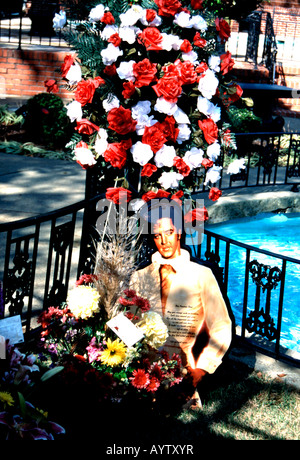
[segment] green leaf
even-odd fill
[[[65,368],[62,366],[58,366],[54,368],[49,370],[41,377],[41,381],[43,382],[51,378],[63,370]]]
[[[24,396],[19,392],[18,391],[18,395],[20,407],[21,414],[23,418],[25,417],[26,413],[26,404]]]

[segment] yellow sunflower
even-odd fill
[[[7,406],[5,405],[12,406],[14,405],[14,400],[12,396],[9,392],[2,391],[1,393],[0,391],[0,402],[4,403],[3,404],[5,408]]]
[[[123,342],[122,342],[118,339],[111,341],[108,337],[107,342],[107,347],[102,353],[100,358],[102,363],[113,367],[118,365],[121,364],[124,360],[126,356],[126,347]]]

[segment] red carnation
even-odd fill
[[[135,86],[139,88],[144,86],[148,86],[153,82],[157,80],[156,74],[157,70],[156,64],[155,63],[151,63],[149,59],[146,58],[141,61],[133,64],[133,74],[136,79],[135,84]]]
[[[109,37],[108,42],[112,43],[115,47],[121,46],[120,45],[122,41],[118,33],[114,33],[116,34],[113,34]]]
[[[198,221],[203,222],[208,220],[208,212],[206,208],[204,207],[202,208],[198,208],[188,211],[188,212],[184,217],[184,222],[187,223],[197,222]]]
[[[132,196],[132,192],[122,187],[118,187],[114,188],[115,187],[111,187],[107,189],[106,193],[106,197],[107,199],[112,201],[116,204],[118,204],[130,201]]]
[[[212,200],[213,201],[217,201],[220,196],[222,195],[222,191],[220,190],[216,187],[212,187],[209,192],[209,194],[208,198]]]
[[[160,123],[155,123],[153,126],[149,127],[146,126],[144,132],[142,139],[142,143],[150,145],[152,151],[155,153],[162,148],[166,141],[167,140],[163,132],[160,127]]]
[[[200,120],[199,119],[198,124],[201,130],[203,131],[204,137],[207,143],[210,144],[214,143],[218,138],[218,128],[216,124],[210,117],[202,121]]]
[[[116,70],[116,65],[114,64],[110,65],[108,65],[104,68],[103,72],[107,75],[109,76],[113,76],[116,75],[117,71]]]
[[[153,199],[162,198],[166,198],[170,196],[170,192],[165,191],[160,189],[158,192],[150,191],[146,192],[142,197],[143,200],[147,202]]]
[[[110,13],[112,12],[105,12],[102,18],[101,17],[101,22],[102,22],[108,25],[111,25],[115,23],[115,20],[112,14]]]
[[[65,78],[67,74],[70,69],[70,68],[74,63],[74,57],[70,55],[66,55],[64,59],[64,62],[61,66],[62,78]]]
[[[207,158],[205,158],[201,161],[203,162],[201,163],[204,168],[207,169],[212,167],[214,163],[213,162],[213,161]]]
[[[190,172],[190,168],[181,157],[177,156],[176,156],[173,161],[174,166],[177,168],[178,172],[184,176],[184,177],[188,176]]]
[[[141,172],[141,176],[151,177],[153,173],[157,171],[157,167],[155,165],[148,163],[144,165]]]
[[[221,55],[220,57],[221,61],[220,65],[220,69],[223,75],[224,75],[231,71],[234,65],[234,61],[231,57],[231,54],[228,50],[227,52]]]
[[[53,79],[49,79],[44,82],[44,86],[46,87],[48,93],[55,93],[59,92],[59,90],[58,86],[56,82],[57,81]]]
[[[199,9],[199,10],[203,9],[203,0],[191,0],[191,7],[195,10]]]
[[[135,85],[132,81],[128,81],[123,83],[123,88],[122,94],[124,98],[124,99],[128,99],[135,93],[135,89],[136,89]]]

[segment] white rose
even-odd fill
[[[227,173],[230,174],[237,174],[239,173],[241,169],[245,169],[246,167],[245,163],[245,159],[237,159],[230,163],[227,169]]]
[[[73,101],[66,106],[67,110],[67,114],[72,122],[76,121],[80,121],[82,119],[82,115],[83,115],[81,103],[77,101]]]
[[[191,132],[191,131],[188,125],[186,124],[180,124],[178,125],[179,133],[176,140],[178,144],[182,144],[181,143],[186,141],[190,138]]]
[[[206,176],[204,184],[207,185],[208,182],[215,183],[221,178],[220,173],[220,172],[222,169],[222,167],[221,166],[217,166],[213,165],[206,173]]]
[[[204,153],[202,149],[194,147],[190,149],[192,150],[187,151],[184,156],[183,159],[190,168],[192,169],[200,167],[202,163]]]
[[[143,166],[153,157],[153,152],[151,149],[150,145],[142,143],[143,142],[138,141],[137,143],[132,146],[130,150],[132,154],[133,158],[133,160]]]
[[[133,81],[135,80],[135,78],[133,74],[133,65],[136,63],[134,62],[136,61],[132,60],[128,62],[125,61],[121,62],[120,66],[117,68],[117,72],[120,79],[123,79]]]
[[[167,189],[172,188],[178,188],[180,180],[182,180],[184,176],[176,172],[163,172],[161,176],[158,181],[163,188],[167,190]]]
[[[199,81],[198,88],[201,94],[208,99],[210,99],[215,95],[219,82],[214,72],[210,69],[206,70],[205,74]]]
[[[103,16],[105,11],[105,9],[104,5],[100,4],[93,8],[92,8],[89,14],[89,20],[92,22],[100,21]]]
[[[68,80],[70,85],[74,85],[81,81],[82,77],[81,66],[76,62],[70,66],[70,68],[67,73],[65,78]]]
[[[214,161],[219,157],[221,150],[220,144],[218,142],[214,142],[216,143],[211,144],[207,147],[207,151],[206,152],[209,158],[213,161]]]
[[[118,108],[120,106],[120,102],[118,98],[114,95],[111,94],[107,99],[103,100],[102,104],[105,111],[108,112],[114,108]]]
[[[95,150],[99,156],[103,156],[104,152],[107,150],[108,144],[107,140],[108,138],[108,134],[106,130],[102,128],[100,128],[97,134],[97,135],[94,148],[95,148]]]
[[[104,65],[112,65],[118,58],[118,57],[123,55],[123,51],[118,47],[115,46],[111,43],[109,43],[107,48],[101,51],[101,55],[102,59]]]
[[[175,148],[172,146],[163,145],[161,149],[156,152],[154,160],[157,167],[159,167],[159,168],[164,166],[171,167],[173,166],[173,160],[176,155]]]

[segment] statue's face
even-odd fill
[[[180,253],[180,233],[178,233],[170,218],[162,218],[157,221],[153,228],[154,234],[154,241],[157,248],[162,257],[170,259],[177,257]]]

